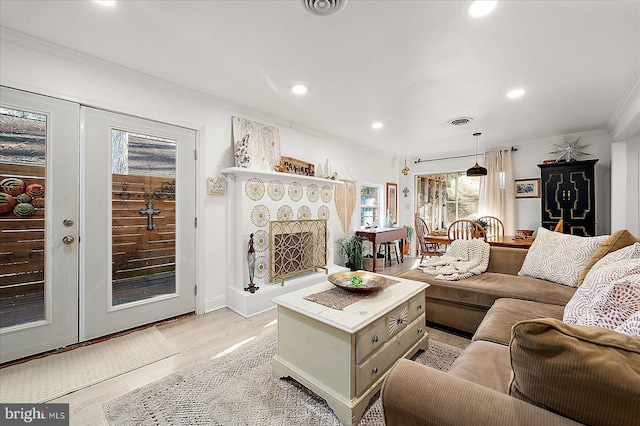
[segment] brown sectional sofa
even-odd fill
[[[431,284],[426,293],[426,305],[427,321],[474,333],[492,305],[498,298],[509,298],[533,301],[554,305],[564,306],[573,296],[576,289],[548,281],[517,275],[523,263],[527,253],[526,249],[498,247],[492,246],[488,268],[485,273],[458,281],[436,280],[433,275],[428,275],[416,269],[402,275],[402,278],[426,282]]]
[[[488,271],[482,274],[462,281],[440,281],[415,269],[402,277],[427,282],[432,285],[427,291],[427,320],[474,333],[472,341],[447,373],[407,360],[398,361],[386,379],[382,389],[382,400],[386,426],[437,425],[569,425],[577,424],[640,425],[640,338],[628,336],[598,327],[570,326],[562,322],[564,307],[576,289],[542,280],[516,276],[528,251],[522,249],[492,247]]]

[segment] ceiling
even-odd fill
[[[270,1],[120,1],[110,9],[91,1],[0,1],[0,26],[203,93],[252,108],[301,126],[399,156],[430,158],[445,154],[474,152],[474,132],[482,132],[480,148],[510,144],[541,137],[604,129],[639,71],[640,49],[640,3],[636,1],[500,1],[491,15],[472,19],[466,11],[469,1],[377,1],[351,0],[337,15],[320,17],[307,13],[300,0]],[[288,88],[296,82],[311,87],[305,96],[294,95]],[[467,126],[453,127],[447,122],[462,115],[475,119]],[[507,91],[522,87],[527,93],[519,99],[507,99]],[[385,126],[377,131],[370,125],[380,120]]]

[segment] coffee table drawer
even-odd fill
[[[359,395],[364,391],[368,389],[373,382],[384,375],[389,368],[414,344],[423,337],[426,329],[424,322],[426,318],[422,315],[391,339],[381,348],[367,360],[357,366],[356,371],[356,394]]]
[[[385,323],[384,318],[380,318],[372,323],[362,330],[358,332],[355,338],[356,340],[356,363],[358,364],[370,354],[380,347],[385,343],[386,339]]]
[[[416,318],[421,315],[425,312],[425,293],[423,292],[410,299],[409,304],[409,321],[413,321]]]

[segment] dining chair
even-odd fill
[[[429,242],[426,240],[430,233],[428,226],[424,220],[420,217],[416,215],[414,222],[417,237],[420,247],[420,251],[421,257],[420,262],[422,262],[425,256],[440,256],[442,253],[438,251],[438,244]]]
[[[468,240],[475,239],[483,239],[486,243],[487,239],[485,230],[476,221],[467,219],[461,219],[453,222],[449,226],[447,234],[449,239],[452,241],[458,239],[464,239]]]
[[[488,224],[485,228],[486,233],[490,236],[499,236],[497,235],[503,236],[505,235],[504,226],[503,222],[499,218],[492,216],[484,216],[477,219],[478,221],[483,220]]]

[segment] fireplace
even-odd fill
[[[282,286],[286,277],[300,274],[304,272],[322,269],[327,273],[327,220],[287,220],[283,221],[273,221],[269,222],[270,236],[270,282],[278,280]]]

